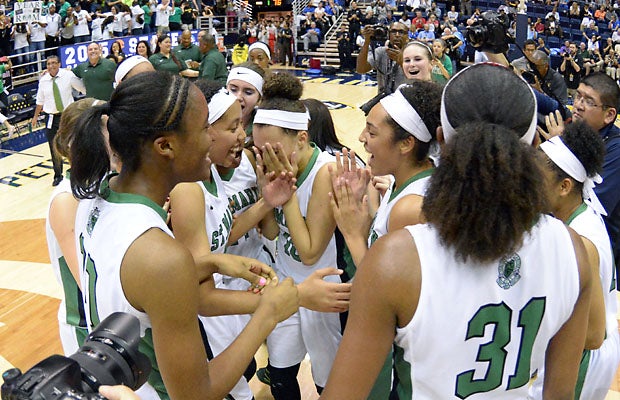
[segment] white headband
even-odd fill
[[[295,130],[299,131],[308,129],[308,122],[310,118],[308,111],[303,112],[292,112],[269,109],[258,109],[255,115],[253,123],[256,124],[263,124],[276,126]]]
[[[211,124],[215,123],[237,100],[236,96],[231,95],[224,87],[213,96],[208,104],[209,112],[208,122]]]
[[[395,122],[409,133],[421,141],[427,143],[431,141],[432,137],[428,129],[422,119],[417,112],[405,98],[400,90],[396,90],[395,92],[381,99],[380,102],[386,111]]]
[[[139,55],[135,55],[125,59],[124,61],[119,64],[115,73],[115,81],[116,85],[120,84],[120,83],[131,70],[137,65],[143,62],[150,62],[147,58]]]
[[[471,68],[475,67],[476,65],[465,68],[455,75],[454,75],[444,88],[442,95],[440,111],[441,124],[445,142],[448,143],[451,138],[457,133],[450,123],[447,114],[445,106],[445,96],[450,83],[454,81],[456,77]],[[532,96],[534,104],[534,110],[531,122],[526,132],[521,136],[520,140],[529,145],[533,143],[535,136],[538,119],[537,112],[537,100],[532,88],[526,83],[528,88]],[[523,78],[519,78],[524,82]]]
[[[271,55],[269,47],[264,43],[259,41],[257,41],[250,45],[249,49],[248,50],[248,54],[254,49],[258,48],[264,51],[269,59],[270,61],[271,59]]]
[[[607,214],[604,208],[598,199],[594,191],[595,184],[599,184],[603,181],[599,174],[588,177],[585,169],[582,164],[578,159],[564,143],[558,135],[541,144],[539,147],[561,170],[577,181],[583,184],[583,188],[582,195],[585,201],[596,211],[600,214],[606,216]]]
[[[237,67],[231,69],[228,76],[227,81],[227,85],[232,80],[240,80],[248,83],[255,87],[262,97],[262,89],[264,81],[264,78],[260,76],[257,72],[245,67]]]

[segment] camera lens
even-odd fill
[[[89,336],[82,347],[74,354],[70,358],[76,361],[81,366],[84,387],[84,391],[97,391],[100,385],[115,385],[121,383],[133,389],[137,389],[146,382],[151,369],[150,361],[146,356],[139,352],[138,348],[140,341],[140,324],[136,317],[123,313],[113,313],[98,325]]]

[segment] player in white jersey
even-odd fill
[[[275,268],[280,278],[291,277],[299,284],[318,269],[336,265],[337,252],[334,239],[335,221],[331,212],[328,194],[331,187],[328,165],[333,163],[334,157],[321,151],[308,140],[308,115],[304,104],[299,99],[304,88],[298,78],[287,74],[274,74],[267,79],[263,88],[263,98],[255,117],[253,135],[256,148],[258,169],[264,165],[268,171],[280,173],[284,171],[296,177],[297,189],[286,203],[274,211],[270,225],[263,225],[263,234],[269,238],[278,236]],[[300,308],[299,312],[279,325],[268,339],[269,361],[268,368],[270,376],[272,396],[276,399],[291,399],[300,398],[299,386],[296,377],[300,364],[307,352],[311,362],[313,378],[319,392],[325,384],[341,335],[340,319],[338,313],[322,313]],[[341,278],[329,275],[325,280],[337,283]]]
[[[571,398],[576,380],[581,353],[574,343],[584,344],[591,287],[591,276],[581,241],[558,221],[542,214],[547,206],[539,159],[530,145],[536,135],[536,102],[529,86],[506,68],[492,65],[476,65],[461,72],[444,89],[442,105],[442,128],[447,144],[442,150],[441,162],[433,174],[421,209],[428,223],[389,233],[375,242],[363,260],[354,283],[348,324],[323,399],[362,399],[366,397],[394,338],[401,349],[398,355],[410,364],[398,387],[400,398],[432,399],[465,398],[526,398],[530,376],[545,365],[545,397]],[[458,102],[462,107],[463,92],[476,100],[452,114]],[[499,95],[488,96],[490,86]]]
[[[165,222],[165,213],[161,207],[173,187],[179,183],[202,180],[208,176],[210,163],[207,156],[211,140],[208,130],[208,109],[204,97],[193,84],[177,76],[158,72],[146,72],[123,81],[115,90],[109,103],[86,111],[78,122],[71,147],[73,192],[84,201],[79,205],[76,220],[76,236],[79,240],[81,280],[89,290],[84,292],[89,323],[93,324],[115,311],[124,311],[137,315],[141,321],[142,347],[147,346],[152,335],[152,345],[149,353],[156,355],[156,364],[146,389],[158,389],[159,393],[150,390],[143,398],[223,398],[238,380],[260,345],[279,320],[286,318],[297,309],[297,297],[291,281],[268,285],[247,328],[227,350],[208,364],[196,316],[207,306],[202,303],[200,285],[218,269],[208,257],[194,260],[188,250],[173,238]],[[102,131],[101,118],[106,115],[110,146],[123,163],[120,174],[104,178],[109,167],[109,157]],[[237,274],[250,277],[251,270]]]
[[[441,87],[434,83],[421,81],[411,85],[403,85],[393,94],[384,98],[371,109],[366,120],[366,126],[359,138],[370,155],[368,164],[373,174],[378,176],[391,175],[394,179],[385,194],[381,197],[379,206],[371,217],[365,200],[355,193],[354,185],[362,186],[356,182],[357,174],[353,171],[347,176],[346,170],[351,169],[352,164],[343,166],[332,172],[333,188],[333,195],[332,207],[338,224],[338,228],[342,231],[354,261],[358,266],[367,250],[377,238],[408,225],[416,224],[421,221],[421,207],[424,194],[434,167],[429,157],[429,150],[432,144],[436,142],[436,133],[440,120]],[[392,388],[392,378],[393,360],[390,354],[375,385],[368,399],[387,399]],[[378,195],[378,191],[374,190],[366,196]],[[347,164],[348,160],[345,155],[343,163]]]
[[[83,343],[88,334],[82,294],[79,282],[79,269],[74,237],[75,214],[78,203],[72,194],[67,171],[67,176],[54,191],[50,199],[48,214],[46,221],[46,233],[51,264],[58,281],[62,286],[64,295],[61,301],[58,313],[60,337],[65,355],[74,354]],[[61,156],[69,158],[70,147],[73,137],[75,122],[82,112],[101,101],[91,98],[85,98],[73,103],[64,110],[54,142],[56,148]]]
[[[540,145],[540,149],[546,154],[547,168],[545,172],[552,212],[580,235],[584,243],[592,269],[593,285],[586,342],[574,399],[602,400],[606,397],[620,362],[620,344],[617,326],[617,293],[615,289],[615,275],[610,240],[601,216],[605,212],[592,189],[596,183],[601,181],[598,174],[601,170],[604,156],[604,144],[597,132],[579,121],[566,126],[562,136],[557,136]],[[532,386],[531,396],[536,399],[542,398],[542,379],[537,379]]]

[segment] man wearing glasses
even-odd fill
[[[384,93],[388,94],[393,93],[398,86],[405,82],[406,78],[399,62],[401,50],[408,41],[408,30],[407,26],[399,22],[393,22],[389,28],[389,40],[384,43],[378,43],[371,39],[375,31],[374,26],[365,26],[362,31],[364,38],[364,43],[360,50],[357,60],[356,67],[356,72],[362,74],[366,73],[374,68],[377,72],[378,93]],[[369,50],[372,45],[372,51]]]

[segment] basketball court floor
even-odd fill
[[[62,350],[58,336],[57,313],[61,290],[50,267],[45,236],[45,219],[49,197],[52,192],[51,182],[53,174],[49,151],[43,135],[35,133],[14,140],[21,143],[15,152],[7,149],[7,142],[0,149],[0,226],[0,372],[16,366],[24,371],[51,354],[61,354]],[[301,74],[304,84],[304,98],[314,98],[324,101],[330,107],[337,132],[342,142],[357,151],[365,159],[366,155],[357,138],[365,125],[363,114],[358,107],[376,94],[376,83],[358,75],[346,74],[326,77]],[[318,398],[310,374],[309,362],[304,361],[300,373],[302,398],[310,400]],[[257,400],[272,399],[268,387],[254,378],[250,383]],[[618,374],[606,400],[620,400],[620,378]],[[258,367],[266,365],[266,351],[262,347],[257,354]]]

